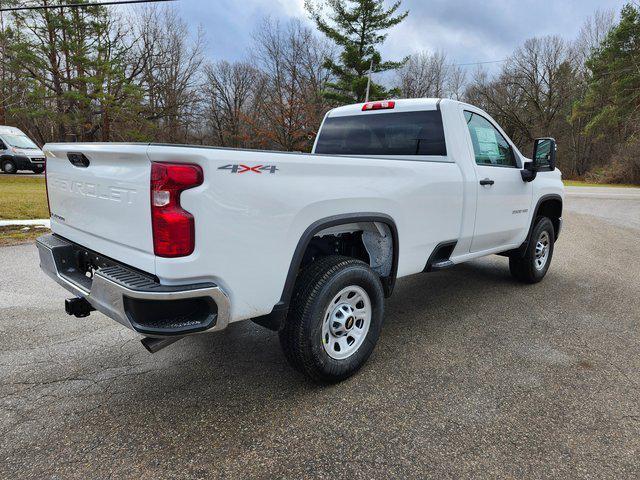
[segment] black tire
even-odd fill
[[[38,167],[34,167],[32,170],[34,174],[40,174],[44,172],[44,167],[42,166],[36,166]]]
[[[547,273],[552,259],[554,248],[555,231],[553,224],[549,218],[545,217],[538,217],[533,228],[530,241],[527,247],[524,257],[522,257],[517,253],[510,256],[509,265],[512,276],[520,282],[532,284],[541,281]],[[545,238],[548,246],[546,258],[543,265],[540,266],[541,261],[536,254],[536,250],[538,243],[544,244]]]
[[[17,167],[14,161],[12,160],[7,160],[3,161],[1,166],[3,172],[9,174],[13,174],[17,172]]]
[[[292,366],[312,380],[319,383],[335,383],[350,377],[367,361],[377,343],[383,322],[384,312],[384,291],[379,277],[366,263],[353,258],[338,256],[329,256],[318,260],[304,269],[297,279],[288,316],[283,329],[279,333],[280,342],[286,358]],[[367,294],[371,309],[369,328],[360,344],[354,352],[344,359],[333,359],[326,351],[322,332],[323,324],[329,316],[325,316],[332,301],[343,289],[353,287],[362,289]],[[352,319],[350,328],[354,328]]]

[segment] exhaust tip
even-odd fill
[[[177,336],[173,337],[166,337],[162,338],[148,337],[143,338],[141,341],[142,344],[147,351],[151,353],[156,353],[183,338],[182,336]]]

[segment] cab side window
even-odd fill
[[[7,150],[7,148],[3,141],[1,139],[0,142],[0,151],[5,150]]]
[[[475,160],[478,165],[512,167],[517,167],[515,155],[510,145],[497,129],[485,118],[473,112],[465,111],[464,113],[473,146],[475,156]]]

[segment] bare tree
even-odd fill
[[[199,28],[195,36],[191,37],[189,28],[173,9],[159,9],[152,7],[145,10],[138,22],[139,53],[145,60],[141,78],[141,85],[144,90],[147,104],[146,119],[154,124],[157,130],[155,137],[163,141],[172,142],[186,142],[195,131],[195,125],[200,99],[197,87],[202,84],[200,74],[203,61],[204,38],[202,32]]]
[[[410,98],[433,97],[440,97],[444,96],[447,79],[448,68],[446,64],[446,56],[441,52],[432,53],[424,51],[411,56],[404,66],[399,69],[397,75],[398,83],[404,97]]]
[[[324,93],[333,80],[326,60],[336,57],[332,47],[297,19],[286,23],[266,18],[255,32],[247,60],[205,62],[203,32],[193,32],[173,9],[161,6],[138,9],[129,17],[121,16],[120,9],[88,5],[80,9],[53,8],[0,14],[0,123],[19,126],[38,141],[151,140],[180,143],[210,143],[227,146],[295,150],[309,150],[326,110],[332,106]],[[480,68],[469,79],[463,67],[450,64],[443,52],[421,52],[412,56],[396,75],[395,85],[405,97],[449,97],[468,101],[486,109],[526,153],[533,137],[551,135],[557,138],[560,146],[559,165],[568,175],[583,176],[601,166],[622,171],[621,164],[637,170],[635,138],[623,131],[589,132],[594,116],[607,111],[610,97],[590,94],[595,80],[587,62],[602,46],[609,31],[616,28],[614,11],[598,10],[584,24],[574,42],[555,37],[531,38],[516,49],[495,76]],[[635,61],[626,59],[623,68],[632,69]],[[588,98],[590,111],[586,113],[581,106]],[[38,0],[41,5],[51,5],[51,0]],[[626,124],[636,128],[632,118]]]
[[[7,50],[8,34],[4,13],[0,12],[0,125],[6,124],[6,110],[8,91],[8,78],[10,74],[7,64],[8,60]]]
[[[575,88],[574,98],[583,98],[586,93],[591,74],[587,68],[586,61],[600,45],[615,23],[615,14],[613,10],[597,10],[594,15],[586,19],[580,30],[577,39],[572,43],[573,56],[577,73],[574,84]],[[608,157],[607,153],[616,148],[611,139],[597,138],[592,135],[587,135],[583,132],[590,119],[581,115],[577,115],[572,111],[569,117],[569,134],[567,139],[571,154],[571,172],[580,176],[584,175],[588,170]]]
[[[584,66],[586,60],[591,54],[602,42],[615,23],[615,11],[611,9],[609,10],[598,10],[591,16],[586,19],[580,30],[577,38],[573,44],[573,48],[576,55],[576,59],[579,63],[581,67]]]
[[[537,136],[550,134],[558,122],[562,122],[568,111],[573,93],[575,73],[575,63],[572,57],[572,52],[567,42],[556,36],[549,36],[540,38],[533,38],[524,42],[505,63],[500,74],[494,79],[490,79],[485,75],[477,76],[470,86],[467,96],[490,111],[500,122],[505,124],[508,132],[518,142],[527,143]]]
[[[396,75],[396,83],[403,96],[409,98],[417,98],[432,97],[437,98],[448,97],[459,99],[463,96],[466,79],[466,72],[459,66],[448,64],[446,55],[441,52],[430,52],[424,51],[410,56],[408,61],[398,71]]]
[[[454,65],[450,65],[448,72],[446,86],[446,93],[448,97],[457,100],[462,100],[464,96],[465,90],[467,83],[467,75],[465,70],[462,66]]]
[[[278,22],[267,18],[254,33],[254,54],[255,62],[265,74],[265,82],[260,109],[262,114],[254,126],[266,142],[264,146],[268,148],[273,147],[286,150],[303,150],[309,148],[326,109],[326,105],[321,93],[330,75],[324,61],[333,54],[330,47],[318,38],[298,20],[291,20],[285,27]]]
[[[205,114],[213,141],[215,145],[235,147],[244,147],[251,146],[253,138],[251,124],[251,119],[259,114],[257,104],[264,81],[262,73],[250,64],[245,62],[228,63],[227,60],[205,65],[205,81],[203,87],[205,107]]]
[[[483,107],[496,119],[515,142],[526,152],[530,151],[532,139],[542,136],[554,136],[565,149],[559,157],[560,165],[568,174],[583,175],[590,163],[594,144],[584,142],[580,126],[569,123],[573,102],[580,94],[582,82],[576,51],[571,44],[556,36],[549,36],[526,40],[505,63],[500,73],[494,78],[489,77],[482,69],[477,72],[466,93],[467,100]]]

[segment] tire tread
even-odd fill
[[[353,373],[349,371],[349,375],[340,375],[337,371],[325,372],[321,371],[314,361],[307,337],[308,330],[311,326],[312,319],[310,313],[325,286],[337,273],[351,266],[357,266],[369,269],[369,265],[360,260],[349,257],[334,255],[320,258],[302,270],[295,284],[289,312],[284,327],[279,333],[280,341],[285,357],[294,368],[307,376],[312,380],[319,383],[331,383],[339,381]]]
[[[520,282],[531,284],[536,283],[542,280],[546,274],[551,262],[553,254],[553,240],[555,236],[553,224],[549,218],[541,216],[537,217],[532,230],[531,236],[531,240],[528,245],[524,256],[520,257],[517,253],[509,257],[509,267],[511,275]],[[535,255],[535,240],[543,229],[547,229],[550,234],[551,244],[551,248],[544,272],[541,274],[536,269],[533,263],[533,259]]]

